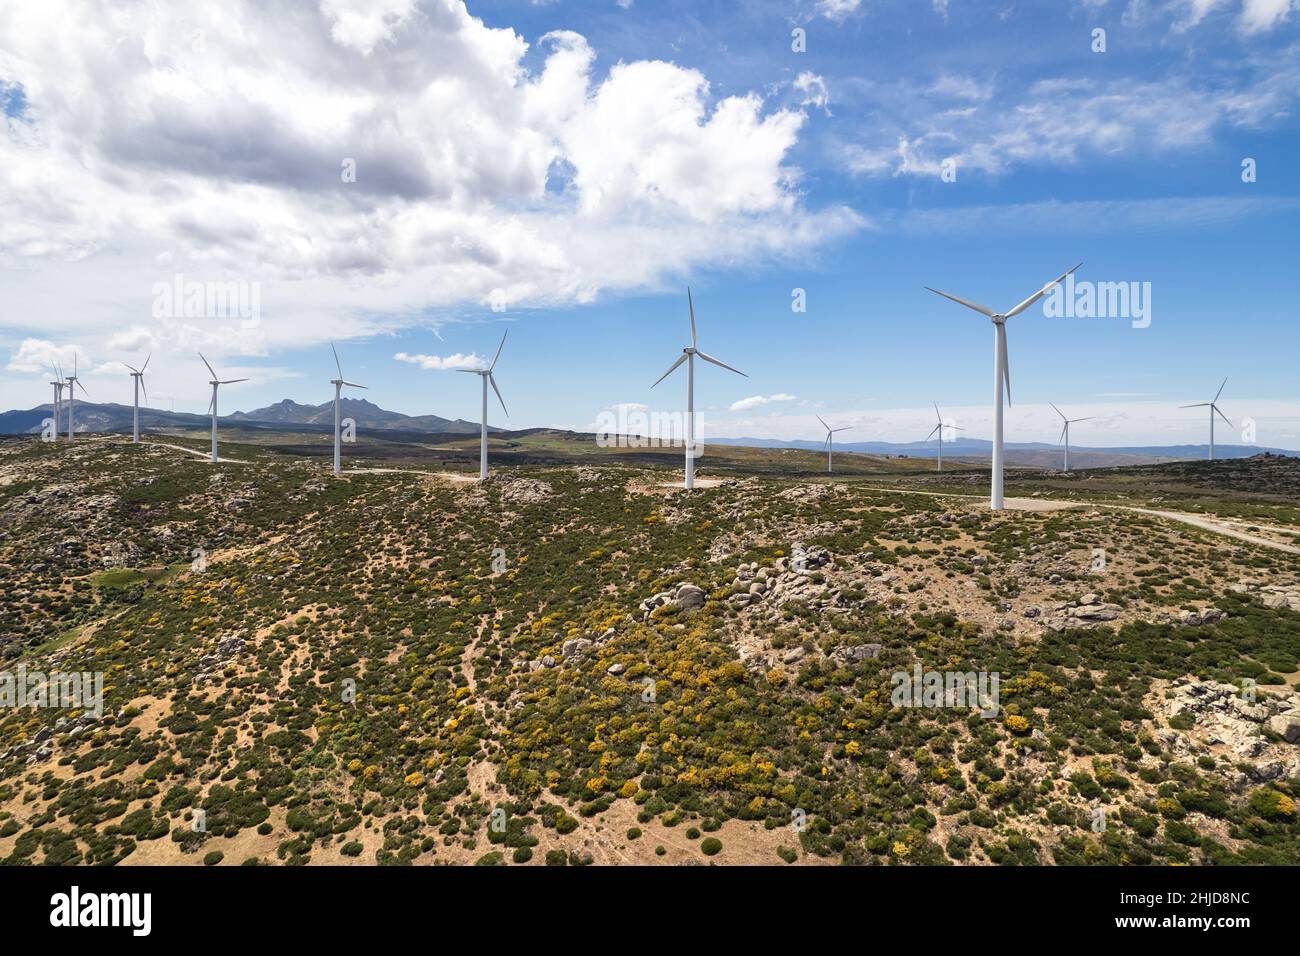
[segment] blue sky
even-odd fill
[[[1099,416],[1072,435],[1078,445],[1203,441],[1204,421],[1176,405],[1210,399],[1225,374],[1224,411],[1256,420],[1259,443],[1300,448],[1297,226],[1298,11],[1286,0],[1204,0],[1019,3],[831,0],[819,3],[479,2],[385,0],[386,18],[331,1],[266,63],[220,69],[239,49],[220,21],[136,10],[142,53],[103,64],[69,63],[53,25],[0,22],[0,75],[9,127],[0,173],[23,198],[14,224],[0,227],[0,277],[12,306],[0,321],[0,405],[27,408],[46,397],[44,358],[80,353],[94,400],[129,400],[130,379],[111,364],[154,349],[152,394],[197,412],[207,404],[198,347],[222,370],[255,379],[223,399],[229,408],[330,398],[330,337],[373,402],[400,411],[477,419],[477,381],[449,369],[490,353],[509,328],[498,376],[514,425],[589,428],[602,409],[624,403],[674,411],[684,404],[684,376],[648,388],[688,343],[685,285],[694,290],[701,348],[749,373],[747,380],[708,365],[697,370],[697,401],[704,435],[819,438],[814,414],[854,428],[843,440],[914,440],[928,431],[934,400],[974,437],[988,437],[993,335],[987,319],[924,291],[926,284],[1004,309],[1082,259],[1080,281],[1150,283],[1150,327],[1119,318],[1046,318],[1037,306],[1009,322],[1013,399],[1008,440],[1055,440],[1050,400],[1073,414]],[[155,283],[175,275],[258,284],[262,309],[256,328],[154,315]],[[124,128],[111,129],[75,96],[117,86]],[[358,156],[352,193],[329,169]],[[792,289],[805,290],[807,312],[791,312]],[[793,29],[806,30],[806,52],[791,51]],[[1257,181],[1242,182],[1244,158],[1256,161]],[[1095,28],[1105,29],[1105,52],[1093,52]]]

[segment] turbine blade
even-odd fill
[[[215,389],[214,391],[207,410],[205,414],[215,414],[215,410],[216,394]]]
[[[365,389],[369,387],[356,383],[349,382],[347,381],[343,381],[342,384],[347,386]]]
[[[1214,397],[1213,402],[1217,402],[1223,390],[1226,385],[1227,378],[1226,376],[1221,384],[1220,388]]]
[[[832,433],[851,429],[853,426],[842,426],[842,427],[831,429]]]
[[[509,413],[493,376],[489,373],[487,378],[497,396],[500,403],[507,417]]]
[[[147,388],[144,381],[143,376],[141,376],[140,380],[140,385],[145,397],[146,401],[148,400]]]
[[[124,362],[121,362],[124,366],[128,368],[132,373],[139,374],[139,371],[129,364]]]
[[[1062,414],[1059,409],[1054,404],[1049,402],[1049,404],[1057,413],[1063,420],[1067,417]]]
[[[656,386],[666,378],[678,367],[687,360],[687,354],[683,353],[655,383],[651,386],[652,388]]]
[[[503,348],[506,337],[508,334],[508,330],[506,330],[499,345],[498,349],[487,371],[490,372],[494,369]]]
[[[1067,433],[1066,427],[1064,425],[1062,431],[1058,439],[1058,445],[1063,443],[1064,440]]]
[[[1011,406],[1011,383],[1009,369],[1009,362],[1007,348],[1007,338],[1004,328],[1003,333],[999,339],[999,347],[1001,355],[1006,391],[1007,405]]]
[[[935,426],[927,436],[927,441],[931,438],[938,432],[940,432],[943,427],[942,423]]]
[[[821,419],[819,415],[815,415],[819,422],[829,431],[831,427],[822,419]]]
[[[478,370],[464,369],[456,369],[455,371],[474,374],[479,374]]]
[[[75,379],[76,386],[80,388],[83,394],[89,397],[89,395],[83,384],[81,383],[79,379]]]
[[[973,302],[941,291],[930,287],[925,287],[927,290],[956,302],[983,314],[991,318],[995,313],[987,307]]]
[[[939,410],[936,402],[932,404],[934,404],[934,408],[936,412],[936,417],[939,422],[942,423],[942,416]]]
[[[239,378],[241,379],[228,380],[224,380],[219,382],[219,384],[230,384],[249,381],[249,378]]]
[[[343,379],[343,373],[342,375],[341,365],[334,343],[331,342],[331,348],[336,365],[336,368],[338,372],[339,379]]]
[[[147,356],[146,361],[140,370],[142,374],[146,370],[148,365],[151,358],[151,352]]]
[[[209,370],[214,380],[216,379],[216,374],[212,367],[208,362],[201,352],[198,352],[200,357]]]
[[[1080,419],[1070,420],[1070,423],[1076,423],[1091,420],[1093,420],[1097,417],[1093,416],[1081,418]]]
[[[1235,427],[1231,421],[1220,411],[1217,406],[1212,406],[1215,413],[1219,415],[1230,427]]]
[[[731,371],[744,377],[748,377],[747,374],[740,371],[701,351],[696,352],[704,360],[723,368]]]
[[[696,347],[697,343],[697,335],[696,324],[693,309],[693,301],[690,289],[688,286],[688,302],[690,318],[692,339],[692,348]]]
[[[1062,275],[1045,285],[1041,289],[1006,313],[1007,318],[1017,315],[1035,303],[1080,267],[1083,263],[1079,263]]]
[[[1210,405],[1212,403],[1194,403],[1196,404],[1191,404],[1180,406],[1180,408],[1203,407]]]

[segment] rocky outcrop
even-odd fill
[[[829,656],[834,660],[843,664],[851,664],[879,657],[882,647],[878,642],[859,645],[842,645],[833,649]]]
[[[670,605],[683,612],[695,611],[704,605],[707,596],[706,592],[697,585],[684,581],[673,590],[660,592],[642,601],[640,607],[646,619],[660,607]]]
[[[1077,600],[1054,606],[1050,614],[1040,619],[1043,627],[1049,630],[1061,630],[1094,626],[1117,619],[1120,615],[1121,609],[1117,605],[1106,603],[1095,593],[1086,593]],[[1023,613],[1030,618],[1038,618],[1042,610],[1035,605],[1034,613],[1030,613],[1028,608]]]
[[[1253,779],[1275,779],[1279,776],[1300,773],[1300,755],[1295,747],[1300,744],[1300,693],[1275,694],[1256,691],[1246,692],[1231,684],[1185,677],[1172,682],[1166,702],[1166,716],[1192,722],[1186,738],[1172,728],[1159,734],[1160,739],[1176,753],[1186,753],[1199,747],[1225,746],[1239,761],[1254,762],[1255,769],[1248,774]],[[1281,739],[1282,743],[1273,743],[1261,730],[1267,730]]]
[[[1300,584],[1270,584],[1256,578],[1243,578],[1237,582],[1229,586],[1229,590],[1258,598],[1265,607],[1277,609],[1284,608],[1300,612]]]

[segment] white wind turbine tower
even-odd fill
[[[819,416],[815,416],[827,431],[827,436],[824,443],[828,456],[828,465],[827,469],[828,473],[832,473],[833,437],[834,433],[850,429],[853,426],[843,426],[839,428],[832,428],[823,420]]]
[[[1226,376],[1213,400],[1208,403],[1198,403],[1181,406],[1182,408],[1201,407],[1207,407],[1211,410],[1209,414],[1210,426],[1209,460],[1213,462],[1215,446],[1214,438],[1215,422],[1215,414],[1218,414],[1231,428],[1232,422],[1218,409],[1217,402],[1226,384],[1227,378]]]
[[[54,387],[54,397],[52,407],[52,419],[54,423],[54,431],[57,438],[62,402],[62,393],[65,386],[61,369],[56,361],[50,369],[54,374],[54,380],[49,383]]]
[[[216,464],[218,460],[218,410],[217,403],[219,385],[248,381],[247,378],[228,380],[217,380],[215,371],[202,354],[198,353],[213,377],[210,381],[212,388],[212,396],[210,406],[211,418],[211,463]]]
[[[1073,420],[1069,419],[1053,404],[1049,402],[1051,406],[1063,420],[1063,430],[1057,443],[1064,443],[1064,461],[1063,470],[1067,472],[1070,470],[1069,461],[1069,425],[1093,419],[1093,416]]]
[[[488,475],[488,435],[487,412],[488,403],[487,392],[489,382],[508,418],[508,411],[492,374],[503,347],[508,333],[508,329],[503,335],[497,351],[489,367],[485,369],[461,369],[457,371],[480,375],[482,384],[480,463],[480,480],[486,479]]]
[[[942,471],[942,465],[943,439],[945,424],[936,402],[934,406],[937,418],[937,423],[935,427],[927,436],[928,440],[938,434],[939,446],[937,464],[937,471]],[[955,430],[965,430],[960,427],[952,424],[945,426]]]
[[[151,352],[142,367],[138,370],[126,363],[121,363],[129,369],[134,381],[133,416],[133,443],[140,443],[139,414],[139,402],[140,392],[143,387],[146,399],[148,399],[147,390],[143,384],[143,376],[151,357]]]
[[[65,377],[68,389],[68,441],[72,443],[74,435],[74,417],[75,391],[77,387],[81,388],[83,394],[89,396],[77,376],[77,357],[74,351],[74,375]]]
[[[688,401],[686,429],[685,470],[684,488],[691,490],[694,486],[695,431],[694,406],[694,359],[696,355],[706,361],[745,377],[746,374],[697,349],[697,333],[691,294],[688,286],[688,303],[690,318],[692,341],[691,346],[683,348],[683,353],[652,386],[653,389],[685,361],[687,363]]]
[[[350,382],[344,379],[336,349],[331,342],[331,349],[334,355],[339,377],[331,382],[335,387],[334,408],[334,453],[333,470],[335,475],[339,475],[341,471],[341,388],[345,386],[366,389],[366,386]]]
[[[1005,383],[1007,404],[1010,404],[1010,385],[1005,326],[1006,320],[1019,314],[1042,298],[1055,286],[1079,268],[1079,263],[1006,312],[998,313],[984,306],[926,286],[930,291],[970,308],[990,318],[994,326],[995,336],[994,442],[992,452],[992,466],[990,506],[992,510],[1001,510],[1004,504],[1003,493],[1004,482],[1003,467],[1003,389]]]

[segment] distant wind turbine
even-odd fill
[[[1182,408],[1203,407],[1209,407],[1210,434],[1209,453],[1208,460],[1214,461],[1215,442],[1214,436],[1215,426],[1215,415],[1218,414],[1232,428],[1232,422],[1218,409],[1217,402],[1226,384],[1227,378],[1226,376],[1213,400],[1207,403],[1198,403],[1181,406]]]
[[[55,378],[50,383],[54,388],[54,398],[52,408],[52,419],[54,423],[55,438],[57,438],[62,402],[62,393],[65,386],[61,369],[56,361],[50,366]]]
[[[839,428],[832,428],[823,420],[819,416],[815,416],[827,431],[827,435],[824,443],[828,456],[828,462],[827,469],[828,473],[832,473],[833,437],[834,433],[850,429],[853,426],[843,426]]]
[[[77,387],[81,388],[83,395],[89,396],[77,376],[77,356],[74,351],[74,372],[72,376],[66,376],[68,391],[68,441],[72,443],[74,436],[74,417],[75,391]]]
[[[508,418],[508,412],[505,405],[492,373],[499,358],[508,334],[508,330],[503,335],[497,351],[490,365],[485,369],[461,369],[457,371],[480,375],[482,383],[481,423],[480,461],[480,480],[486,479],[488,475],[488,427],[487,420],[488,394],[487,389],[490,384]]]
[[[688,401],[686,429],[685,466],[684,488],[691,490],[694,486],[695,431],[694,406],[694,359],[696,355],[706,361],[745,377],[746,374],[697,349],[697,333],[691,294],[688,286],[688,302],[692,339],[691,346],[683,348],[683,353],[651,387],[654,388],[680,366],[683,362],[687,362]]]
[[[334,409],[334,455],[333,470],[335,475],[340,474],[341,468],[341,388],[345,386],[365,389],[367,386],[349,382],[344,379],[336,349],[331,342],[331,349],[333,353],[339,378],[330,381],[335,386]]]
[[[927,440],[934,437],[937,433],[939,445],[937,464],[937,471],[942,471],[943,436],[945,423],[937,406],[936,402],[934,406],[937,418],[937,423],[935,427],[927,436]],[[948,427],[954,430],[965,430],[960,427],[949,423]]]
[[[990,318],[995,330],[994,440],[992,452],[992,469],[990,506],[992,510],[1001,510],[1004,504],[1003,491],[1004,484],[1003,425],[1003,389],[1005,383],[1007,404],[1010,404],[1010,385],[1005,324],[1006,320],[1019,314],[1042,298],[1054,287],[1079,268],[1081,262],[1006,312],[998,313],[982,305],[926,286],[930,291],[970,308]]]
[[[1064,447],[1064,461],[1063,470],[1067,472],[1070,470],[1069,461],[1069,428],[1071,424],[1094,419],[1094,416],[1070,420],[1053,404],[1049,402],[1051,406],[1063,420],[1063,429],[1057,444],[1063,443]]]
[[[210,381],[212,388],[212,396],[209,409],[211,416],[211,463],[215,465],[218,461],[218,389],[220,385],[248,381],[247,377],[231,380],[219,380],[215,371],[202,354],[198,353],[213,377]]]
[[[133,443],[140,443],[139,414],[139,400],[141,389],[144,389],[146,401],[148,400],[147,391],[143,383],[143,376],[151,357],[151,352],[142,367],[138,370],[126,363],[121,363],[129,369],[134,382],[133,417]]]

